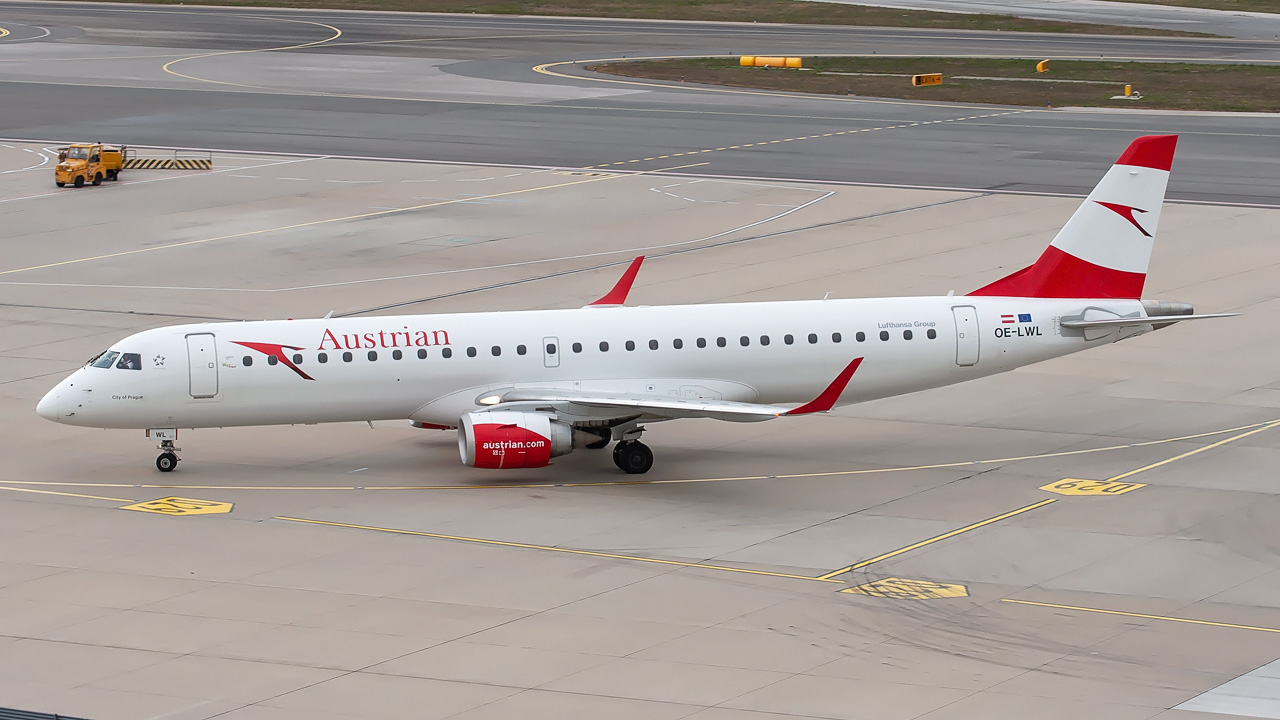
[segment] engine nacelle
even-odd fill
[[[494,410],[494,411],[465,413],[461,418],[458,429],[459,450],[463,464],[471,467],[497,469],[536,468],[550,465],[550,458],[570,453],[573,448],[573,429],[569,425],[555,421],[551,416],[544,413]]]

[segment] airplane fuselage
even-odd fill
[[[981,297],[915,297],[643,307],[588,307],[583,309],[319,319],[182,325],[143,331],[113,345],[107,368],[88,365],[64,380],[41,404],[41,413],[64,424],[111,428],[188,428],[404,419],[450,428],[486,393],[501,388],[550,388],[656,398],[697,398],[756,403],[800,403],[815,397],[852,358],[865,358],[837,404],[856,403],[969,380],[1075,352],[1140,332],[1141,328],[1089,335],[1058,326],[1061,317],[1145,315],[1141,301]]]

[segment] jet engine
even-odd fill
[[[573,430],[571,426],[557,421],[548,414],[533,412],[495,410],[465,413],[461,418],[458,429],[459,452],[463,463],[470,467],[497,469],[536,468],[550,465],[550,458],[570,453],[573,448]]]

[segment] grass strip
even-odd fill
[[[290,2],[275,0],[200,0],[201,4],[246,7],[276,7],[414,12],[469,13],[652,19],[898,27],[1121,35],[1213,37],[1205,33],[1030,19],[988,14],[965,14],[907,10],[794,0],[294,0]],[[120,0],[163,5],[180,5],[179,0]]]
[[[1051,60],[1049,73],[1035,73],[1036,60],[1006,59],[844,57],[804,59],[806,70],[740,67],[737,57],[650,61],[634,61],[588,66],[591,70],[630,77],[773,90],[918,100],[1034,106],[1083,106],[1195,110],[1280,112],[1280,67],[1262,65]],[[942,72],[945,80],[941,86],[912,87],[909,75]],[[1142,95],[1139,100],[1112,100],[1112,96],[1121,95],[1127,83]],[[883,75],[848,75],[823,73],[879,73]],[[995,79],[958,79],[956,75]]]

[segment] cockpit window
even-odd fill
[[[90,361],[89,365],[96,368],[110,368],[120,355],[120,353],[115,351],[106,351]]]
[[[122,353],[116,365],[117,369],[136,370],[141,370],[141,359],[140,354],[134,353]]]

